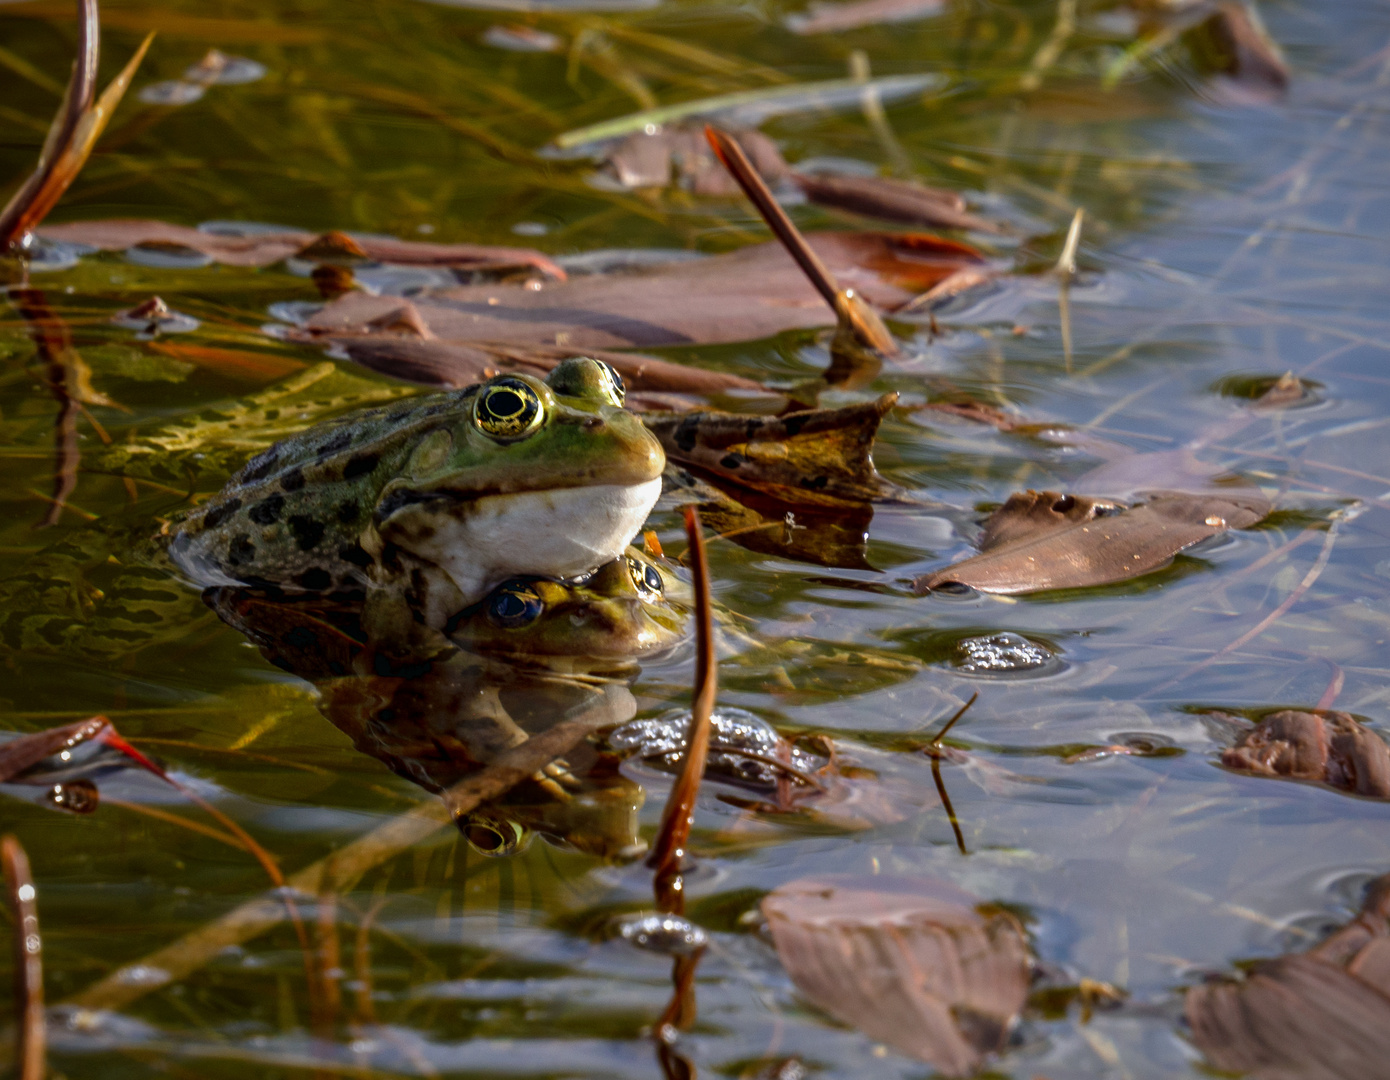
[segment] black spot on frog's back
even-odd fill
[[[343,476],[345,480],[351,480],[372,473],[377,467],[380,460],[379,455],[372,453],[363,453],[352,456],[344,467]]]
[[[352,429],[344,428],[333,434],[315,448],[316,459],[322,462],[350,447],[353,441]]]
[[[362,515],[361,505],[354,500],[349,499],[342,502],[336,507],[336,517],[341,524],[351,525],[359,521]]]
[[[323,522],[306,515],[291,515],[287,523],[299,549],[306,552],[314,549],[321,541],[325,532],[325,526]]]
[[[273,471],[279,460],[279,446],[273,446],[250,460],[243,469],[240,479],[242,483],[258,482],[265,479]]]
[[[203,518],[203,526],[208,529],[216,529],[237,512],[242,506],[241,500],[237,498],[233,498],[215,504],[207,509]]]
[[[246,565],[253,562],[257,551],[248,534],[239,534],[232,539],[229,545],[227,558],[229,563],[232,567]]]
[[[286,492],[296,492],[303,489],[307,482],[301,467],[295,466],[281,475],[279,479],[281,488]]]
[[[248,513],[249,518],[258,525],[267,526],[273,524],[278,521],[285,504],[285,499],[283,495],[276,493],[250,506]]]

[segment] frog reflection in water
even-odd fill
[[[334,609],[312,601],[296,602],[271,590],[209,589],[208,601],[225,621],[249,636],[272,662],[314,682],[320,693],[320,711],[360,749],[426,790],[442,792],[534,735],[580,713],[595,732],[628,721],[636,708],[625,682],[636,673],[636,663],[674,648],[688,638],[688,589],[663,561],[632,549],[577,581],[511,578],[445,627],[457,648],[446,654],[437,653],[408,674],[379,675],[366,659],[365,636],[351,608]],[[523,848],[533,835],[606,859],[623,860],[641,853],[636,816],[644,798],[641,786],[618,772],[619,758],[587,739],[500,799],[474,809],[459,825],[470,844],[485,854],[506,855]]]
[[[659,443],[636,416],[624,410],[622,378],[604,362],[576,357],[559,364],[545,381],[523,374],[505,375],[460,391],[421,397],[322,423],[255,456],[221,493],[178,524],[168,548],[174,564],[198,585],[273,587],[293,594],[366,594],[363,627],[376,639],[412,641],[416,624],[438,631],[500,582],[518,573],[570,578],[615,559],[642,524],[659,496],[665,459]]]

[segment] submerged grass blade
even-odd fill
[[[352,889],[363,874],[418,843],[487,800],[496,799],[575,746],[595,729],[594,716],[612,716],[617,695],[631,700],[625,688],[605,686],[596,690],[590,708],[507,751],[481,772],[458,783],[439,801],[429,800],[286,878],[286,891],[313,895],[330,886],[341,896]],[[169,945],[118,969],[65,1002],[84,1008],[119,1009],[198,970],[231,945],[239,945],[277,926],[285,917],[285,906],[280,894],[267,894],[252,900],[189,933]],[[130,977],[131,970],[163,973],[160,979]]]
[[[555,139],[555,146],[562,150],[572,150],[587,144],[624,136],[651,126],[659,126],[695,116],[727,117],[741,124],[755,125],[774,116],[795,112],[858,106],[867,88],[873,88],[881,101],[900,98],[919,91],[938,88],[944,83],[943,77],[933,74],[882,77],[866,84],[853,79],[796,84],[714,96],[648,110],[566,132]]]

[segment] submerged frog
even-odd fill
[[[221,493],[179,523],[169,545],[170,558],[197,585],[270,587],[301,594],[365,594],[373,632],[409,617],[437,630],[503,580],[520,573],[571,578],[617,558],[660,496],[665,453],[637,416],[624,410],[622,378],[602,361],[579,357],[559,363],[546,380],[511,373],[459,391],[424,396],[331,420],[275,445],[252,459]]]
[[[368,659],[366,636],[353,607],[312,598],[293,599],[274,590],[222,588],[208,589],[207,600],[225,621],[248,636],[271,662],[316,684],[321,712],[363,751],[425,789],[441,793],[553,725],[582,716],[595,732],[630,719],[636,706],[624,683],[636,672],[632,664],[678,645],[687,637],[689,607],[680,596],[685,586],[664,561],[631,547],[622,556],[576,581],[512,578],[450,622],[447,630],[456,647],[404,672],[381,673]],[[563,755],[499,799],[472,809],[458,824],[475,849],[491,855],[520,851],[532,833],[605,858],[626,859],[641,851],[635,811],[642,801],[642,787],[618,774],[617,758],[581,737]]]
[[[564,582],[523,576],[507,580],[481,601],[450,618],[444,629],[453,646],[471,656],[497,659],[506,665],[564,676],[627,672],[633,663],[663,653],[687,640],[692,603],[688,587],[664,561],[630,546],[623,555],[588,574]],[[357,606],[317,597],[294,598],[275,590],[226,587],[208,589],[204,598],[221,619],[251,639],[274,664],[312,681],[352,674],[376,673],[375,667],[358,663],[372,634]],[[485,761],[497,742],[489,737],[478,743],[476,759]],[[512,726],[501,748],[505,749],[525,738]]]

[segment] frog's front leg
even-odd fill
[[[376,667],[379,659],[392,666],[429,659],[455,650],[441,629],[447,620],[451,606],[457,611],[462,599],[446,575],[390,552],[390,556],[372,568],[361,619],[369,655]]]

